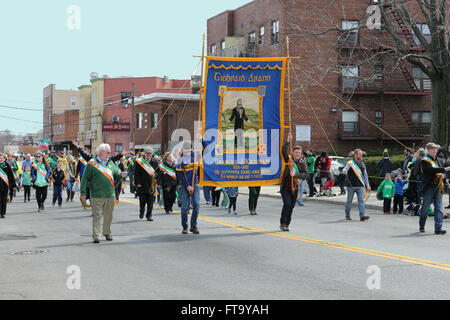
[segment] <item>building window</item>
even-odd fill
[[[118,153],[122,153],[123,149],[123,144],[115,144],[115,152]]]
[[[226,45],[225,40],[222,40],[220,43],[220,47],[221,51],[225,50],[226,46],[225,47],[225,43]]]
[[[76,97],[75,96],[71,96],[71,106],[74,107],[76,106]]]
[[[277,20],[272,22],[271,39],[272,46],[273,45],[278,45],[279,41],[279,21]]]
[[[342,129],[343,133],[350,134],[359,134],[359,116],[357,112],[353,111],[342,111]]]
[[[428,43],[432,42],[431,41],[431,35],[430,30],[427,24],[417,23],[417,26],[421,33],[425,38]],[[415,43],[418,46],[422,46],[421,42],[420,41],[416,35],[414,31],[412,31]]]
[[[264,26],[260,26],[259,28],[259,32],[258,45],[264,45],[264,40],[265,28]]]
[[[384,76],[384,66],[382,65],[375,65],[375,74],[376,80],[383,80]]]
[[[422,111],[418,112],[412,112],[412,120],[415,124],[424,125],[431,125],[431,112],[427,112]]]
[[[412,76],[416,85],[419,90],[424,91],[431,91],[431,81],[429,77],[419,68],[417,67],[413,67],[412,70]]]
[[[142,129],[143,125],[143,113],[137,113],[136,116],[136,128],[138,129]]]
[[[345,91],[349,90],[353,90],[357,88],[359,71],[358,67],[349,66],[346,66],[342,67],[342,89]]]
[[[158,120],[158,113],[151,113],[151,128],[153,129],[157,128]]]
[[[350,46],[354,46],[358,45],[359,41],[359,21],[351,20],[342,20],[342,30],[344,31],[343,35],[342,44]]]
[[[249,32],[248,41],[248,46],[250,47],[254,47],[256,42],[256,36],[255,32],[251,32],[250,34]]]
[[[210,51],[211,55],[215,55],[217,51],[217,49],[216,44],[212,44],[211,47]]]
[[[382,125],[383,121],[383,112],[381,111],[375,111],[375,124],[380,125]]]

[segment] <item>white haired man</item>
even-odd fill
[[[101,216],[104,216],[103,227],[103,233],[107,241],[112,241],[111,231],[110,227],[112,222],[114,205],[115,205],[115,186],[114,179],[118,180],[126,176],[126,172],[120,172],[115,164],[109,158],[111,154],[111,149],[109,144],[101,144],[97,149],[97,157],[91,159],[86,167],[81,181],[80,198],[82,202],[86,201],[87,188],[89,189],[93,216],[93,243],[99,243],[101,235],[100,229],[101,225]]]

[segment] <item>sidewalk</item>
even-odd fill
[[[314,201],[332,204],[338,204],[344,206],[347,199],[347,195],[339,195],[340,191],[340,187],[333,187],[333,192],[336,196],[329,197],[325,196],[315,197],[309,197],[305,193],[303,196],[303,201],[306,203],[312,201]],[[265,197],[280,199],[281,202],[281,196],[279,192],[280,187],[278,184],[273,186],[265,186],[261,187],[260,196]],[[376,199],[376,191],[372,191],[369,198],[365,203],[365,208],[370,209],[383,210],[383,202]],[[248,187],[239,187],[239,194],[249,195],[249,191]],[[353,201],[353,205],[356,206],[357,204],[357,198],[355,194]]]

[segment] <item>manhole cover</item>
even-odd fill
[[[15,252],[9,253],[12,255],[28,255],[39,254],[48,252],[48,250],[34,249],[29,249],[31,250],[26,250]]]

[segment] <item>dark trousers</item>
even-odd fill
[[[166,212],[171,211],[172,211],[173,205],[176,199],[176,186],[173,186],[169,187],[163,187],[163,197],[164,207]]]
[[[8,195],[6,191],[1,193],[0,194],[0,214],[1,216],[5,216],[6,215],[7,201],[8,203],[7,197]]]
[[[10,196],[10,201],[11,203],[15,194],[14,191],[14,187],[10,187],[10,192],[9,190]]]
[[[212,204],[213,206],[217,206],[218,208],[219,204],[220,197],[221,191],[219,190],[220,191],[215,191],[215,188],[212,192]]]
[[[28,186],[26,185],[22,186],[24,187],[24,195],[25,201],[27,198],[29,202],[30,201],[31,191],[31,189],[29,185]]]
[[[280,221],[280,224],[283,225],[289,226],[291,219],[292,213],[296,203],[297,193],[298,195],[298,190],[293,194],[289,191],[288,191],[283,188],[280,193],[281,193],[283,204]]]
[[[36,199],[39,207],[41,207],[44,203],[47,197],[47,192],[48,186],[38,187],[40,186],[35,186],[36,190]]]
[[[154,199],[154,195],[152,195],[148,193],[140,193],[139,196],[140,209],[140,213],[143,214],[145,213],[145,208],[147,205],[147,211],[146,216],[147,218],[152,216],[153,205]]]
[[[383,212],[390,212],[391,206],[391,198],[384,198],[383,207]]]
[[[122,182],[121,182],[115,186],[115,195],[117,200],[119,200],[120,195],[122,190]]]
[[[63,186],[62,184],[58,185],[54,184],[53,187],[53,199],[52,203],[55,204],[56,202],[57,199],[58,201],[58,205],[61,206],[62,204],[62,198]]]
[[[401,213],[403,212],[403,195],[394,195],[394,199],[393,212],[396,213],[397,213],[397,208],[399,209],[398,212]]]
[[[236,207],[237,197],[229,197],[229,208],[228,206],[229,210],[232,206],[233,207],[233,211],[236,211]]]
[[[249,199],[248,201],[249,211],[255,211],[257,206],[258,199],[260,194],[261,187],[249,187]]]
[[[314,173],[309,173],[308,181],[306,182],[308,182],[309,190],[309,195],[312,196],[316,193],[315,187],[314,184]]]

